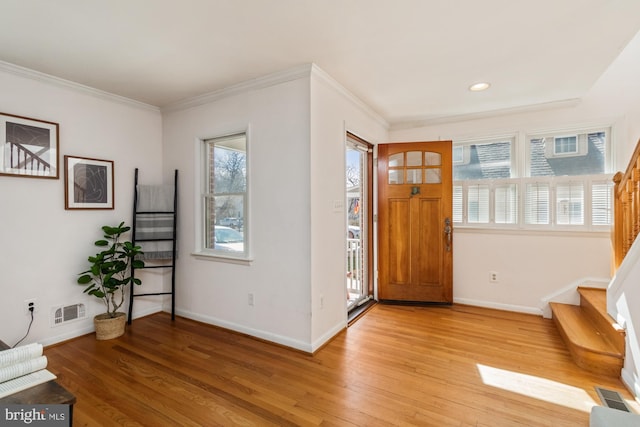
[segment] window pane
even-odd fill
[[[568,176],[602,174],[605,170],[606,132],[597,132],[580,134],[575,137],[561,137],[557,138],[552,135],[531,138],[529,142],[530,150],[529,164],[531,176]],[[568,150],[572,148],[571,138],[576,138],[575,143],[576,147],[571,156],[570,151],[556,151],[559,150]],[[560,147],[555,143],[559,141]]]
[[[422,166],[422,152],[420,151],[415,151],[411,152],[407,152],[407,166]]]
[[[512,140],[496,142],[472,144],[463,146],[465,150],[469,151],[467,159],[465,154],[465,159],[461,163],[455,162],[453,171],[454,180],[496,179],[501,178],[510,178],[512,166]]]
[[[213,192],[218,194],[223,193],[237,193],[246,191],[246,156],[245,152],[241,152],[216,145],[214,151],[214,177]]]
[[[440,166],[441,164],[441,154],[436,152],[426,152],[424,153],[425,157],[425,163],[423,163],[427,166]]]
[[[549,184],[545,183],[531,183],[526,185],[525,200],[525,224],[549,224],[550,202],[550,197]]]
[[[206,249],[220,251],[237,255],[243,255],[246,251],[245,228],[245,211],[247,192],[247,176],[246,137],[245,133],[205,140],[205,172],[206,192],[203,196],[203,226],[204,231],[203,242]]]
[[[420,184],[422,183],[422,170],[420,169],[408,169],[406,172],[406,183],[411,184],[417,183]]]
[[[425,169],[425,183],[430,184],[436,184],[441,183],[441,169],[439,168],[433,168],[429,169]]]
[[[397,170],[389,170],[388,175],[388,183],[391,184],[402,184],[404,183],[403,176],[403,171],[404,170],[401,169]]]
[[[584,187],[582,183],[568,183],[566,184],[558,184],[556,190],[556,223],[564,225],[580,225],[584,224]]]
[[[566,136],[564,137],[558,137],[554,138],[554,149],[556,154],[571,153],[578,153],[578,145],[577,136]]]
[[[473,185],[468,187],[468,223],[489,223],[489,185]]]
[[[604,182],[602,183],[594,183],[592,186],[592,225],[612,225],[612,212],[611,208],[612,202],[612,192],[613,182]]]
[[[390,156],[389,157],[388,163],[388,167],[399,167],[404,166],[404,153],[398,153]]]
[[[207,208],[206,226],[205,247],[209,249],[213,249],[234,252],[244,252],[244,239],[243,235],[244,225],[244,196],[235,195],[233,196],[220,196],[207,198],[206,202]]]
[[[457,163],[462,163],[464,160],[464,147],[462,146],[454,146],[452,149],[452,160],[454,164]]]
[[[495,222],[505,224],[516,224],[518,221],[518,203],[517,184],[506,184],[495,187]]]

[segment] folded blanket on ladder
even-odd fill
[[[136,241],[148,239],[169,239],[166,241],[153,241],[139,242],[143,252],[142,259],[151,260],[171,259],[173,255],[173,225],[174,217],[173,213],[174,205],[174,186],[149,186],[137,185],[137,203],[136,212],[157,212],[155,213],[140,213],[136,215]]]

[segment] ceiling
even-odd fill
[[[640,1],[632,0],[184,0],[0,0],[0,60],[159,107],[228,87],[237,83],[313,62],[392,124],[518,108],[581,98],[640,29]],[[470,92],[467,87],[479,81],[489,81],[492,87],[482,92]]]

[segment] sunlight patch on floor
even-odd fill
[[[484,384],[543,401],[556,404],[586,412],[590,412],[592,407],[598,404],[588,394],[585,390],[547,379],[539,377],[501,369],[483,365],[477,363],[477,367]]]

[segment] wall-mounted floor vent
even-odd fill
[[[86,317],[86,312],[85,305],[81,303],[76,304],[65,306],[61,306],[52,308],[52,326],[58,326],[67,322],[81,319]]]
[[[615,409],[627,412],[632,412],[626,403],[624,399],[621,394],[615,391],[609,390],[599,387],[595,387],[596,391],[602,402],[604,406]]]

